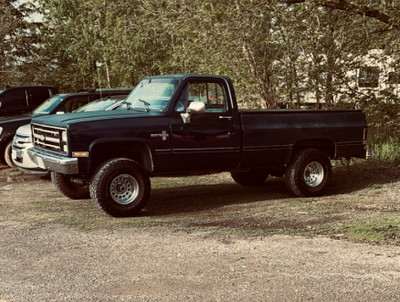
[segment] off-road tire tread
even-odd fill
[[[318,149],[304,149],[295,154],[292,160],[286,169],[284,177],[285,181],[287,187],[290,192],[297,196],[304,197],[320,196],[320,195],[324,194],[331,180],[332,176],[332,169],[331,164],[329,158],[326,153]],[[303,169],[307,163],[312,161],[319,161],[324,168],[324,179],[322,184],[315,188],[311,188],[307,186],[304,182],[302,174],[303,173]]]
[[[52,171],[51,174],[51,180],[55,187],[62,193],[67,197],[74,200],[84,199],[88,199],[90,198],[88,186],[83,187],[79,188],[75,186],[72,185],[69,180],[71,178],[67,175],[66,175]]]
[[[113,217],[129,217],[136,216],[143,208],[146,204],[150,196],[151,186],[150,180],[148,174],[140,164],[133,160],[126,158],[116,158],[107,161],[98,168],[90,182],[89,188],[90,196],[95,205]],[[114,173],[122,168],[125,173],[135,174],[135,177],[139,184],[140,196],[139,195],[140,201],[137,205],[133,206],[126,205],[126,206],[119,205],[113,201],[109,194],[107,184],[109,182],[108,178]]]

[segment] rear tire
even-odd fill
[[[235,182],[243,186],[260,186],[264,184],[269,174],[267,170],[263,169],[255,169],[244,172],[231,172],[231,175]]]
[[[323,194],[331,181],[332,173],[331,163],[326,153],[317,149],[304,149],[295,155],[291,162],[288,166],[285,173],[285,179],[286,185],[290,192],[298,196],[318,196]]]
[[[135,161],[125,158],[117,158],[105,162],[96,172],[90,183],[90,195],[93,201],[108,214],[115,217],[128,217],[137,215],[146,204],[150,196],[151,187],[149,177],[147,173],[140,164]]]
[[[51,179],[56,188],[67,197],[71,199],[89,199],[89,188],[87,184],[81,181],[79,181],[70,176],[55,172],[51,172]]]

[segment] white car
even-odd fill
[[[39,168],[35,162],[32,159],[29,154],[29,150],[33,148],[33,145],[31,133],[31,128],[30,124],[25,124],[27,125],[20,126],[17,130],[13,140],[12,149],[12,159],[17,168],[22,171],[27,173],[46,174],[49,172]]]

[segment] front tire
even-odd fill
[[[296,154],[291,162],[288,166],[285,173],[285,183],[290,192],[297,196],[318,196],[324,193],[331,180],[332,172],[331,164],[327,154],[320,150],[316,149],[305,149]]]
[[[128,217],[137,215],[146,204],[150,196],[151,187],[149,177],[143,167],[135,161],[124,158],[116,158],[108,161],[101,166],[95,174],[90,183],[90,195],[93,201],[107,213],[112,216],[117,217]]]
[[[51,172],[51,181],[60,192],[71,199],[89,199],[89,188],[87,183],[78,180],[70,176],[55,172]]]

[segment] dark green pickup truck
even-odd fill
[[[32,134],[34,143],[33,154],[39,166],[52,172],[52,181],[60,191],[70,198],[86,198],[90,197],[108,213],[113,216],[134,216],[144,207],[150,195],[150,177],[170,175],[178,176],[229,171],[236,182],[245,186],[262,185],[269,175],[284,177],[288,188],[293,194],[300,196],[322,195],[329,184],[332,174],[330,159],[358,157],[365,158],[366,154],[365,146],[367,130],[365,115],[360,111],[238,110],[234,89],[230,79],[223,76],[199,75],[167,75],[149,77],[142,80],[127,98],[118,111],[78,113],[35,118],[32,122]]]

